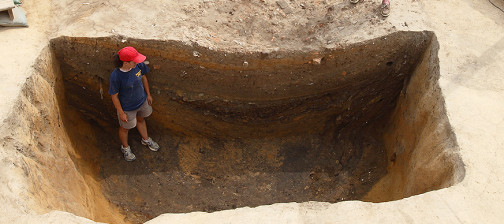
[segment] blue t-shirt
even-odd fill
[[[138,109],[145,101],[147,97],[143,84],[142,80],[142,76],[149,72],[149,68],[143,63],[139,63],[136,67],[132,69],[128,72],[124,72],[117,68],[113,71],[110,77],[110,83],[109,94],[112,95],[119,93],[118,96],[119,100],[124,111],[130,111]]]

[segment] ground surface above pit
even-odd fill
[[[343,222],[452,222],[466,222],[499,223],[504,217],[500,209],[504,206],[502,151],[504,144],[503,119],[504,78],[502,74],[504,57],[504,14],[485,0],[468,1],[391,1],[392,15],[385,20],[378,18],[378,1],[369,1],[353,6],[344,1],[306,1],[304,5],[320,6],[319,11],[302,11],[296,7],[300,2],[288,2],[294,13],[284,15],[274,1],[266,1],[267,7],[257,13],[268,12],[277,18],[253,30],[255,35],[247,38],[247,32],[238,30],[239,25],[251,24],[250,20],[234,16],[255,11],[249,9],[250,5],[239,1],[175,1],[168,3],[153,1],[148,4],[126,3],[122,1],[110,1],[106,3],[95,1],[24,1],[30,29],[1,28],[0,43],[0,58],[5,59],[0,66],[2,104],[0,111],[4,118],[11,112],[22,84],[31,73],[30,67],[51,37],[63,35],[72,36],[108,36],[114,34],[121,34],[129,37],[147,39],[171,39],[199,43],[206,47],[260,50],[270,50],[276,48],[314,49],[320,46],[359,41],[387,33],[391,30],[431,30],[437,33],[440,44],[441,87],[445,96],[449,117],[461,148],[461,154],[466,165],[467,174],[464,181],[453,187],[393,202],[374,204],[358,202],[347,202],[335,204],[320,203],[280,204],[251,209],[246,208],[209,214],[200,213],[196,214],[167,215],[151,222],[165,222],[192,223],[197,222],[220,223],[224,220],[235,223],[253,222],[262,223],[288,222],[293,223],[318,223],[326,221]],[[2,148],[2,187],[0,191],[2,218],[11,222],[69,222],[84,223],[88,221],[67,214],[53,213],[46,215],[30,215],[33,208],[29,206],[29,197],[22,196],[25,188],[22,173],[6,159],[15,157],[17,150],[12,148]],[[312,36],[321,45],[305,43],[292,30],[308,33],[327,14],[329,5],[347,3],[348,9],[336,15],[348,16],[341,30],[335,22],[320,26],[325,32],[316,29]],[[266,25],[276,33],[287,35],[282,41],[282,35],[277,37],[264,35],[260,32]],[[312,21],[312,26],[300,26],[290,22],[296,19],[306,22]],[[221,24],[214,26],[215,20],[231,21],[229,26]],[[498,5],[502,5],[502,0],[491,0]],[[327,43],[331,40],[339,40],[332,43]]]

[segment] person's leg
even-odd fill
[[[120,127],[119,128],[119,136],[121,143],[124,148],[126,148],[129,146],[128,141],[128,135],[129,129],[134,128],[136,124],[136,111],[125,111],[128,121],[126,122],[122,121],[119,115],[120,114],[117,114],[119,122]]]
[[[124,128],[120,126],[119,129],[119,137],[123,147],[126,148],[129,146],[128,143],[128,132],[129,130]]]
[[[124,155],[125,160],[128,161],[132,161],[136,159],[136,157],[131,151],[131,149],[129,145],[128,144],[128,135],[129,129],[123,128],[125,127],[120,126],[119,131],[119,137],[122,145],[121,146],[121,150]]]
[[[136,157],[131,151],[131,149],[128,143],[128,135],[129,129],[135,127],[136,123],[136,112],[134,111],[125,111],[126,114],[128,118],[128,122],[123,122],[118,113],[118,118],[120,126],[118,132],[119,138],[121,142],[121,150],[125,157],[126,161],[132,161],[136,159]]]
[[[144,140],[148,140],[149,137],[148,136],[146,121],[145,121],[144,117],[141,117],[137,116],[137,122],[136,126],[140,134],[143,139]]]
[[[142,138],[141,142],[143,145],[147,145],[152,151],[158,151],[160,147],[159,146],[156,142],[155,142],[149,137],[148,137],[146,121],[145,120],[143,117],[137,117],[137,128]]]
[[[136,125],[139,132],[142,138],[141,142],[143,145],[147,145],[152,151],[158,151],[160,147],[159,146],[156,142],[154,142],[148,135],[146,122],[144,118],[150,116],[152,112],[152,107],[145,101],[143,105],[139,108],[136,119],[137,123]]]

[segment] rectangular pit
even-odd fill
[[[197,46],[189,46],[173,41],[137,40],[118,37],[94,38],[61,37],[51,40],[51,48],[55,56],[54,69],[40,68],[52,74],[41,74],[48,82],[47,91],[53,91],[58,106],[52,109],[58,116],[58,127],[63,128],[71,143],[59,148],[70,152],[71,160],[88,186],[99,189],[90,193],[83,190],[85,197],[104,198],[127,213],[126,222],[143,222],[167,212],[213,211],[286,202],[361,200],[379,202],[399,199],[452,185],[463,179],[464,167],[457,153],[458,147],[445,114],[444,103],[437,82],[439,71],[437,57],[438,42],[432,32],[398,32],[390,35],[337,49],[325,49],[318,52],[255,52],[243,53],[216,51]],[[138,159],[130,164],[123,160],[116,135],[118,126],[114,108],[108,94],[109,76],[113,68],[112,56],[120,47],[132,45],[147,56],[151,70],[148,76],[155,103],[153,115],[147,120],[151,136],[161,144],[162,150],[154,153],[141,146],[136,129],[130,132],[130,144]],[[26,85],[25,90],[30,102],[37,98],[34,86]],[[102,211],[96,210],[82,216],[98,217]],[[79,203],[75,206],[65,205],[63,209],[73,212]],[[45,175],[49,182],[57,177]]]

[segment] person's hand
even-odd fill
[[[128,122],[128,118],[126,113],[122,113],[121,115],[120,113],[120,117],[121,121],[126,122]]]
[[[151,95],[148,95],[147,98],[148,104],[151,105],[152,105],[153,101],[153,99]]]

